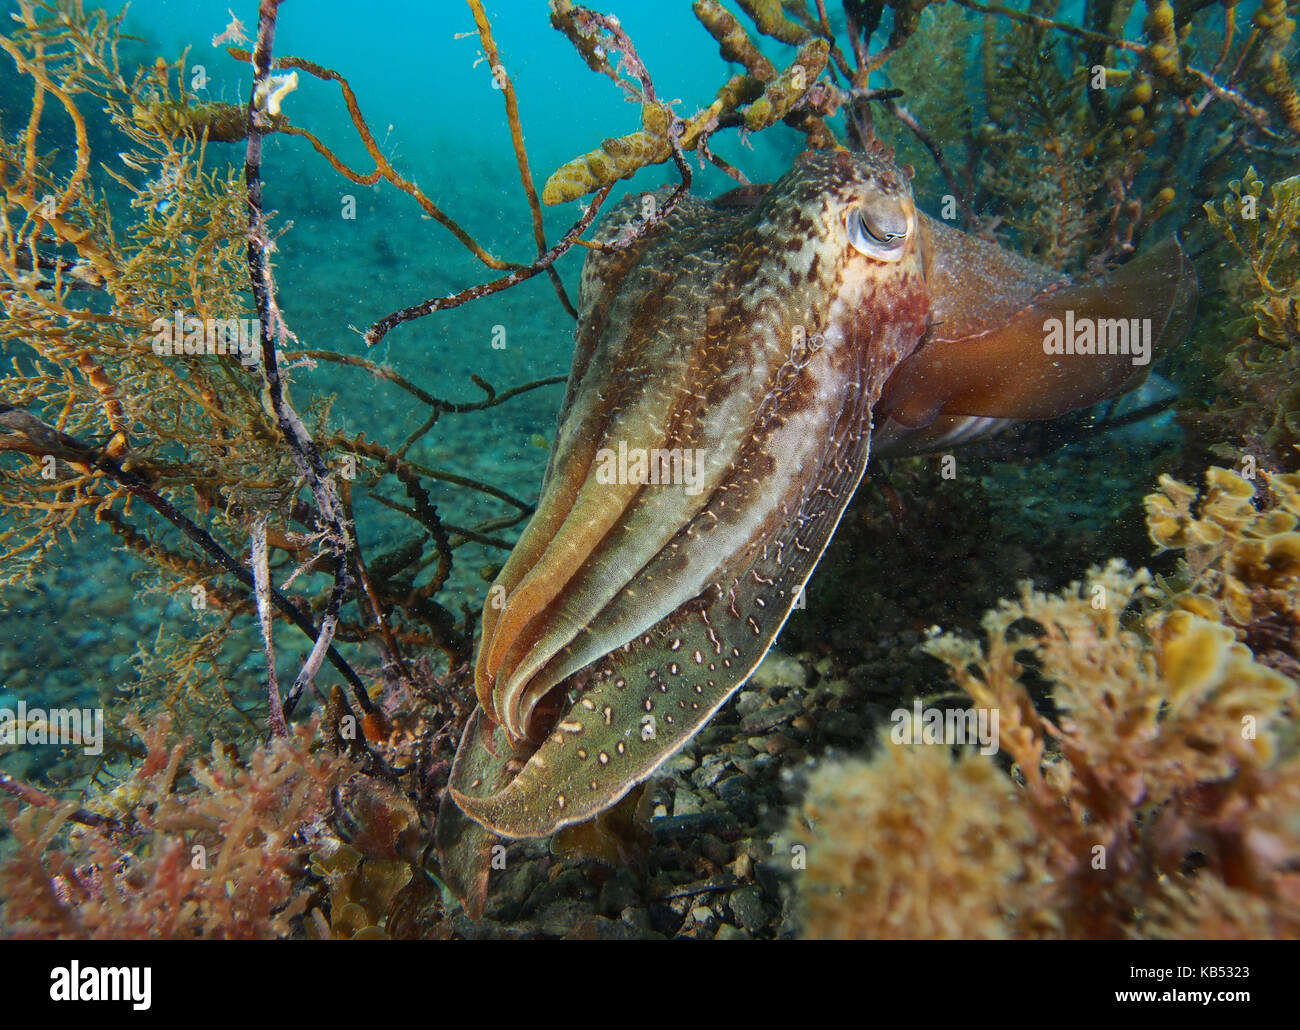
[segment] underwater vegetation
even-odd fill
[[[1238,273],[1224,285],[1246,315],[1240,337],[1224,354],[1221,381],[1227,395],[1214,412],[1214,418],[1232,429],[1250,454],[1256,454],[1271,467],[1296,470],[1300,443],[1300,397],[1297,393],[1297,343],[1300,331],[1300,175],[1271,184],[1265,199],[1263,183],[1252,166],[1241,180],[1233,180],[1221,205],[1206,203],[1205,210],[1212,227],[1220,232],[1239,255]],[[1242,213],[1267,203],[1263,227],[1260,219],[1246,219]]]
[[[179,939],[209,937],[253,939],[287,935],[312,898],[299,889],[304,871],[296,838],[330,807],[332,794],[352,771],[346,757],[313,746],[316,721],[296,726],[290,738],[277,738],[241,759],[215,745],[209,760],[186,759],[187,741],[169,742],[170,720],[165,714],[149,730],[133,722],[147,752],[128,780],[94,799],[89,809],[79,812],[64,806],[30,806],[12,824],[19,851],[2,873],[8,926],[27,937]],[[136,844],[126,860],[118,840],[129,831]],[[193,786],[178,792],[178,777],[184,775]],[[68,843],[56,844],[62,830]]]
[[[455,28],[473,32],[500,99],[527,212],[507,259],[477,240],[380,145],[343,70],[277,52],[276,21],[298,13],[271,0],[216,34],[217,55],[248,75],[245,104],[197,97],[190,57],[150,53],[114,15],[73,0],[20,0],[0,42],[11,68],[0,103],[0,592],[12,626],[59,578],[111,574],[202,619],[172,619],[85,650],[79,706],[103,711],[102,748],[52,753],[15,742],[54,740],[56,706],[38,666],[0,689],[0,937],[347,938],[478,936],[1293,937],[1300,933],[1300,765],[1295,728],[1300,598],[1300,191],[1296,3],[1095,2],[1074,22],[1057,2],[698,0],[688,7],[719,53],[717,94],[677,100],[672,68],[649,68],[618,14],[557,0],[536,7],[590,69],[636,105],[618,136],[574,142],[572,159],[535,181],[508,55],[499,50],[488,3],[469,0]],[[298,338],[282,311],[279,278],[312,274],[264,194],[279,174],[270,138],[300,142],[338,186],[391,188],[483,269],[481,277],[379,316],[345,343]],[[565,380],[559,374],[512,385],[421,381],[399,355],[410,327],[537,278],[576,322],[574,365],[543,486],[444,467],[430,452],[459,422]],[[1051,522],[1051,462],[1103,442],[1086,485],[1103,529],[1065,526],[1020,564],[995,551],[965,579],[1000,482],[1041,480]],[[1043,361],[1042,319],[1075,306],[1109,317],[1104,298],[1137,296],[1168,398],[1122,410],[1114,399],[1151,369]],[[615,701],[642,635],[667,676],[734,648],[694,715],[644,725],[639,694]],[[957,691],[961,710],[998,714],[996,747],[892,741],[888,711]],[[599,446],[621,442],[677,449],[678,472],[701,489],[655,492],[584,476]],[[890,616],[817,592],[874,565],[848,545],[896,533]],[[337,90],[353,140],[301,123],[293,95],[310,81]],[[1182,432],[1161,452],[1105,444],[1173,406]],[[761,133],[794,169],[771,187],[751,180],[747,146]],[[778,478],[764,445],[821,462],[836,476]],[[600,545],[638,580],[576,573]],[[737,183],[712,201],[691,188],[705,162]],[[577,760],[539,749],[581,730],[599,741]],[[943,359],[989,335],[1002,363]],[[846,546],[830,545],[803,609],[803,586],[837,523]],[[547,235],[542,206],[568,205],[567,229]],[[792,608],[791,654],[765,654]],[[417,429],[396,433],[384,410],[418,411]],[[603,207],[624,179],[637,191],[620,206]],[[767,318],[766,351],[743,334]]]
[[[1294,730],[1296,682],[1257,661],[1230,627],[1181,607],[1133,611],[1154,594],[1150,573],[1113,562],[1055,596],[1023,586],[1019,597],[984,616],[985,644],[949,633],[930,640],[924,649],[942,660],[977,710],[998,712],[1001,748],[1013,764],[1009,775],[993,758],[971,750],[954,759],[947,749],[920,742],[922,733],[882,734],[876,758],[827,764],[816,770],[778,850],[805,849],[798,899],[804,931],[818,937],[1104,938],[1147,937],[1238,939],[1294,937],[1300,929],[1295,863],[1300,851],[1300,762]],[[1046,688],[1055,715],[1042,714],[1032,695]]]
[[[1181,549],[1184,555],[1178,571],[1165,585],[1178,590],[1177,606],[1201,617],[1226,624],[1265,663],[1294,678],[1300,670],[1300,645],[1296,631],[1300,621],[1300,477],[1293,473],[1269,475],[1263,491],[1233,470],[1212,466],[1205,474],[1206,487],[1199,492],[1165,474],[1159,481],[1160,492],[1148,496],[1145,501],[1152,540],[1161,548]]]

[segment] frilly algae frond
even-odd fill
[[[1183,609],[1214,620],[1224,620],[1267,661],[1293,676],[1300,672],[1300,518],[1300,473],[1276,474],[1254,483],[1232,470],[1214,466],[1206,471],[1204,490],[1200,492],[1166,474],[1159,479],[1160,491],[1145,498],[1151,538],[1160,549],[1182,549],[1184,557],[1180,574],[1170,586],[1177,590],[1176,603]]]
[[[212,534],[229,539],[254,508],[274,509],[275,534],[286,526],[295,473],[261,401],[260,383],[237,352],[175,359],[152,346],[160,331],[194,318],[235,327],[254,316],[244,287],[247,243],[246,197],[240,172],[216,158],[207,133],[177,130],[198,125],[183,89],[184,67],[160,61],[129,72],[118,57],[119,19],[84,12],[80,4],[40,5],[23,3],[16,26],[0,45],[35,88],[36,101],[25,124],[0,139],[0,178],[5,214],[0,223],[0,342],[11,362],[0,407],[0,450],[9,452],[0,494],[6,517],[0,529],[0,584],[20,589],[58,549],[75,546],[83,533],[108,531],[159,570],[162,589],[177,595],[198,586],[213,606],[249,610],[224,582],[226,571],[213,557],[148,524],[131,489],[211,513]],[[241,722],[229,705],[210,698],[210,672],[199,695],[231,721],[212,730],[238,735]],[[102,154],[91,146],[115,131],[119,149]],[[174,668],[209,661],[213,651],[201,647]],[[170,698],[187,697],[183,674],[171,678]],[[65,157],[51,160],[49,150],[66,143]],[[96,104],[106,117],[87,123]]]
[[[978,712],[997,712],[1001,750],[1015,763],[1009,777],[991,759],[971,751],[953,762],[944,746],[897,744],[882,736],[874,761],[829,765],[817,771],[776,852],[782,858],[793,841],[807,846],[806,863],[791,875],[806,934],[817,937],[1057,937],[1210,936],[1222,933],[1223,899],[1232,897],[1232,936],[1294,936],[1300,929],[1294,893],[1300,826],[1285,812],[1300,785],[1300,758],[1292,735],[1279,754],[1279,731],[1294,715],[1296,683],[1255,660],[1230,627],[1185,611],[1130,611],[1152,594],[1150,574],[1112,563],[1056,596],[1026,586],[983,620],[987,644],[947,634],[926,644]],[[1032,695],[1045,682],[1058,715],[1049,720]],[[1188,873],[1188,858],[1202,853],[1206,868]]]
[[[779,858],[794,854],[807,861],[806,869],[796,873],[798,915],[806,935],[822,939],[1004,939],[1012,935],[1012,919],[1024,896],[1030,896],[1046,877],[1044,863],[1036,853],[1035,828],[1023,806],[1016,803],[1014,784],[993,763],[972,753],[954,759],[944,747],[894,745],[886,732],[877,743],[878,757],[870,763],[858,760],[822,763],[810,775],[806,798],[773,850]]]
[[[1258,325],[1259,338],[1278,347],[1290,349],[1300,345],[1300,240],[1300,175],[1272,183],[1266,203],[1264,196],[1264,185],[1252,165],[1243,179],[1230,181],[1228,194],[1219,204],[1207,203],[1205,209],[1210,224],[1219,231],[1245,261],[1253,278],[1250,306]]]
[[[21,850],[0,869],[0,897],[5,898],[6,933],[23,938],[132,939],[259,939],[290,934],[312,898],[300,886],[305,840],[299,834],[329,813],[333,792],[353,770],[344,758],[313,744],[317,726],[311,722],[236,761],[229,750],[217,744],[207,760],[190,757],[190,742],[171,737],[171,719],[165,715],[150,730],[132,723],[145,748],[145,759],[114,792],[100,796],[90,812],[78,812],[75,801],[48,807],[32,806],[9,822]],[[111,816],[112,822],[97,821],[94,816]]]
[[[1235,342],[1223,353],[1220,384],[1227,396],[1210,404],[1208,417],[1188,416],[1200,428],[1210,421],[1209,434],[1227,428],[1233,434],[1229,446],[1213,448],[1218,455],[1235,459],[1243,452],[1265,466],[1289,470],[1300,468],[1300,175],[1265,185],[1252,165],[1241,179],[1231,180],[1223,200],[1204,205],[1209,224],[1229,246],[1234,260],[1227,275],[1227,289],[1243,310],[1240,317],[1226,322],[1223,329]]]

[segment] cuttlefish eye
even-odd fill
[[[911,221],[903,208],[886,208],[879,205],[860,205],[849,210],[846,219],[849,242],[859,252],[866,256],[885,262],[897,262],[902,258],[911,228]]]

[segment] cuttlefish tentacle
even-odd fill
[[[657,448],[673,436],[683,438],[688,447],[704,430],[686,423],[684,399],[697,372],[692,357],[669,347],[669,332],[682,330],[665,317],[657,334],[628,331],[620,349],[594,347],[605,325],[641,326],[664,302],[673,280],[650,267],[616,259],[599,262],[611,282],[621,282],[629,270],[634,274],[626,292],[605,291],[609,303],[601,304],[590,296],[594,280],[586,273],[581,297],[585,316],[578,332],[578,353],[537,514],[493,587],[492,597],[508,603],[487,607],[476,679],[481,702],[517,738],[526,735],[519,691],[509,685],[525,683],[529,675],[517,669],[524,655],[549,653],[540,635],[562,636],[554,606],[587,557],[616,530],[630,508],[646,504],[639,483],[595,483],[596,456],[609,441],[641,439]],[[677,527],[707,498],[678,491],[653,498],[659,526]],[[697,232],[672,233],[678,220],[694,225],[687,212],[679,211],[661,233],[674,253],[664,258],[691,260],[682,247]],[[578,629],[585,623],[581,599],[568,598]],[[589,597],[601,588],[588,577],[576,584]],[[716,464],[697,471],[716,480],[721,470]]]
[[[709,204],[691,199],[632,246],[592,252],[583,271],[575,360],[537,512],[490,592],[475,674],[480,707],[470,721],[451,773],[450,796],[480,826],[508,837],[543,836],[600,812],[649,775],[705,723],[757,666],[791,611],[865,471],[876,418],[892,447],[967,439],[1010,419],[1052,417],[1133,386],[1146,372],[1124,357],[1076,356],[1065,362],[1044,349],[1043,321],[1068,311],[1099,318],[1148,317],[1161,344],[1182,334],[1195,282],[1177,243],[1163,245],[1101,283],[1077,286],[1032,262],[918,216],[906,178],[880,146],[863,153],[809,152],[772,188]],[[667,454],[668,483],[630,475],[621,455]],[[607,221],[602,240],[616,240],[639,205],[630,201]]]

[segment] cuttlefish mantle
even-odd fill
[[[908,180],[885,149],[875,144],[864,153],[809,151],[773,186],[707,201],[687,197],[665,220],[624,250],[592,250],[583,269],[574,361],[537,510],[489,593],[474,678],[479,705],[468,723],[451,773],[449,795],[461,812],[487,830],[506,837],[543,837],[610,807],[687,742],[751,674],[775,640],[860,482],[876,435],[878,453],[909,453],[962,442],[1012,420],[1051,418],[1135,387],[1150,368],[1116,347],[1119,321],[1149,333],[1157,351],[1182,337],[1194,306],[1195,275],[1176,240],[1166,240],[1099,282],[1075,284],[1020,256],[947,227],[917,212]],[[1102,353],[1044,346],[1053,319],[1090,320],[1109,335]],[[597,238],[612,242],[641,206],[635,197],[608,216]],[[445,804],[439,834],[444,845],[464,819]]]

